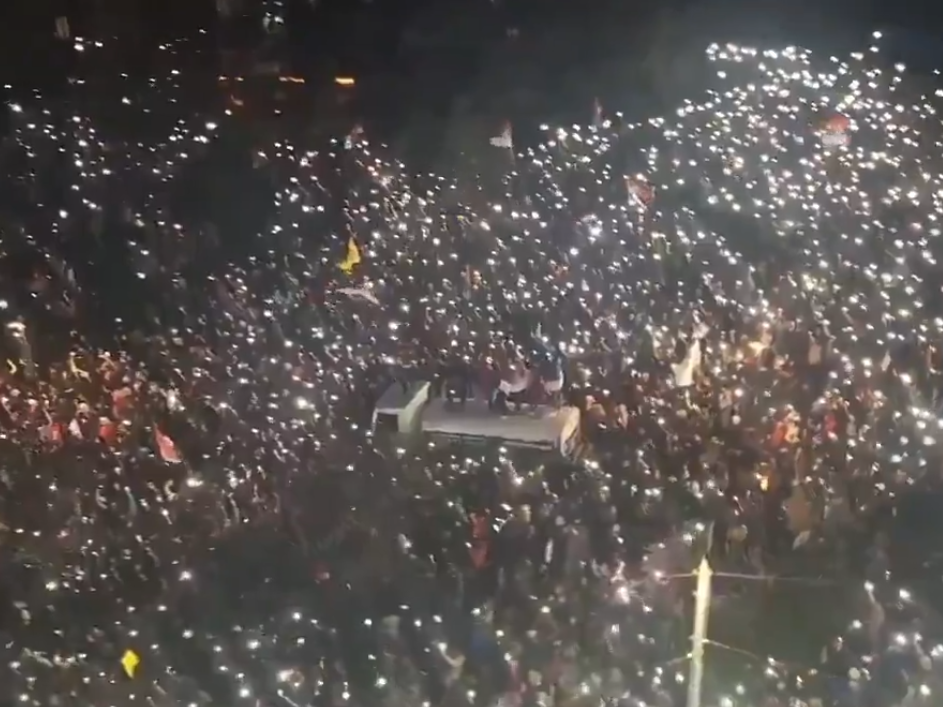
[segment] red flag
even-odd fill
[[[473,514],[471,518],[472,530],[472,537],[476,540],[485,540],[488,536],[490,528],[487,517],[481,515]]]
[[[470,555],[473,566],[477,569],[480,569],[486,566],[488,562],[488,554],[489,548],[487,543],[482,541],[473,541],[470,551]]]
[[[357,123],[345,139],[345,145],[346,149],[350,149],[363,141],[365,132],[363,126]]]
[[[155,428],[154,432],[159,454],[164,461],[172,464],[182,463],[182,459],[173,440],[169,436],[162,433],[159,429]]]
[[[112,413],[114,417],[121,418],[129,408],[133,394],[132,388],[126,386],[112,392]]]
[[[54,444],[62,444],[64,437],[63,426],[59,423],[55,422],[50,419],[46,425],[41,430],[41,436],[44,441]]]
[[[646,207],[650,206],[655,196],[653,188],[640,176],[626,178],[627,187],[630,199],[635,201],[638,206]]]
[[[786,440],[787,425],[785,421],[779,421],[776,425],[771,436],[771,443],[773,447],[780,447]]]
[[[105,444],[111,446],[117,441],[118,429],[115,423],[107,417],[103,416],[99,418],[99,425],[98,438]]]

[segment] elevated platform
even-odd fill
[[[422,413],[421,428],[423,432],[457,439],[484,440],[490,439],[512,445],[558,450],[561,454],[570,455],[580,432],[580,413],[576,407],[560,407],[540,406],[524,407],[521,411],[504,414],[491,410],[485,401],[471,399],[463,404],[453,404],[438,398],[430,401]]]
[[[397,382],[392,384],[381,396],[374,411],[373,420],[374,429],[385,429],[405,433],[419,429],[420,417],[423,407],[429,399],[431,384],[427,381],[412,381],[404,384]]]

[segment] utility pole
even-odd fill
[[[707,639],[711,599],[712,581],[712,571],[706,555],[702,560],[697,571],[697,580],[694,622],[694,629],[692,637],[692,648],[688,687],[687,707],[700,707],[704,667],[705,644]]]
[[[695,606],[686,707],[701,707],[701,700],[704,672],[704,660],[705,650],[708,640],[708,628],[712,595],[712,581],[714,576],[733,578],[744,580],[760,580],[766,582],[772,580],[798,582],[805,584],[835,584],[834,580],[800,577],[756,575],[722,572],[715,573],[710,566],[709,560],[713,534],[713,523],[708,530],[707,548],[695,574],[697,580],[695,594]],[[736,651],[728,646],[719,646]],[[686,573],[685,577],[692,576]]]
[[[709,557],[712,545],[713,535],[713,524],[708,528],[706,550],[696,573],[697,581],[695,596],[695,607],[694,624],[692,638],[692,649],[688,684],[687,707],[700,707],[704,669],[704,661],[705,645],[707,640],[712,588],[712,577],[713,573],[709,563]]]

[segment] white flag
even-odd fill
[[[490,139],[490,144],[493,146],[510,150],[513,150],[512,128],[510,123],[506,123],[504,128],[501,134]]]
[[[55,26],[55,36],[59,39],[66,40],[70,38],[70,28],[68,18],[64,16],[56,17]]]
[[[357,123],[345,139],[345,148],[349,150],[350,149],[362,142],[364,135],[364,127]]]
[[[71,435],[76,438],[80,439],[84,439],[84,434],[83,436],[82,430],[77,418],[73,418],[73,419],[68,426],[68,430]]]
[[[365,288],[346,287],[337,289],[338,293],[343,294],[353,299],[358,299],[366,301],[379,306],[381,303],[371,291]]]
[[[700,341],[696,339],[689,346],[686,354],[683,360],[678,364],[672,365],[675,381],[675,385],[681,388],[693,386],[695,372],[700,367],[702,358],[700,345]]]
[[[793,549],[797,549],[801,547],[806,544],[809,540],[811,536],[811,530],[805,530],[797,535],[794,540]]]

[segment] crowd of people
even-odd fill
[[[902,67],[881,67],[863,55],[822,59],[794,47],[775,51],[716,45],[707,50],[718,83],[668,116],[634,124],[597,106],[590,125],[546,128],[540,144],[518,147],[510,125],[480,149],[491,170],[417,177],[360,129],[321,146],[253,134],[251,149],[233,138],[240,106],[200,115],[178,96],[178,71],[121,101],[123,111],[180,110],[166,138],[142,140],[106,135],[91,118],[39,97],[15,105],[3,152],[4,358],[0,395],[0,638],[0,704],[193,705],[680,705],[687,695],[695,569],[703,556],[742,593],[768,593],[780,583],[817,586],[844,605],[824,622],[824,647],[787,660],[707,638],[709,660],[702,704],[917,705],[937,699],[943,628],[922,596],[895,581],[890,533],[899,499],[938,482],[943,308],[936,270],[943,180],[933,158],[941,124],[935,108]],[[549,357],[562,366],[562,401],[582,410],[579,456],[374,434],[370,416],[377,398],[404,370],[443,384],[459,376],[466,390],[498,389]],[[174,188],[175,180],[221,182],[232,151],[243,149],[256,193],[230,193],[226,211],[196,222]],[[235,238],[240,216],[256,208],[266,220],[247,237]],[[712,629],[722,629],[730,602],[719,592]]]

